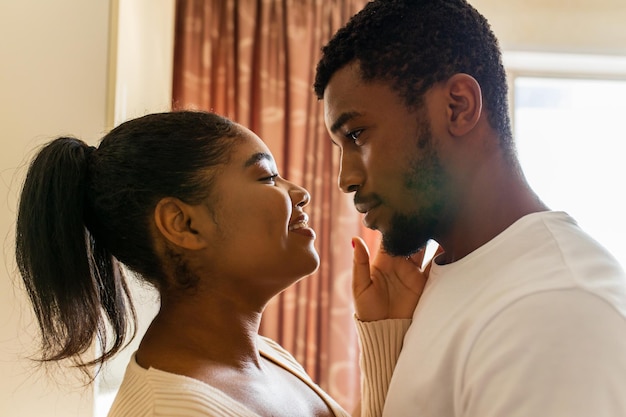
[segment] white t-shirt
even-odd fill
[[[457,262],[441,266],[434,264],[424,292],[419,302],[408,330],[388,389],[383,415],[389,417],[626,417],[626,277],[622,268],[609,253],[580,229],[572,218],[561,212],[543,212],[526,215],[492,240]]]

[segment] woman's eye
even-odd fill
[[[273,174],[273,175],[266,177],[260,179],[261,182],[265,182],[274,183],[276,179],[278,176],[278,174]]]

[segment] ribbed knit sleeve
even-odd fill
[[[404,336],[411,323],[412,319],[393,319],[368,322],[363,322],[354,317],[361,350],[360,360],[361,376],[361,417],[381,417],[391,377],[401,350]]]

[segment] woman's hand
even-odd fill
[[[414,310],[425,286],[430,268],[431,261],[422,271],[421,267],[424,258],[425,248],[408,258],[393,257],[384,252],[381,247],[370,266],[369,251],[364,241],[356,236],[352,241],[354,246],[353,263],[353,278],[352,285],[355,308],[357,318],[362,321],[373,321],[386,319],[407,318],[412,318]]]

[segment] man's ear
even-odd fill
[[[186,249],[194,250],[203,249],[206,245],[206,241],[200,232],[194,227],[194,223],[198,221],[197,214],[197,207],[189,205],[173,197],[167,197],[160,200],[157,204],[154,211],[154,219],[157,228],[164,238],[176,245]]]
[[[463,136],[470,132],[476,125],[482,113],[482,95],[480,85],[472,76],[462,73],[457,73],[450,78],[446,83],[446,88],[448,103],[448,119],[449,133],[455,137]]]

